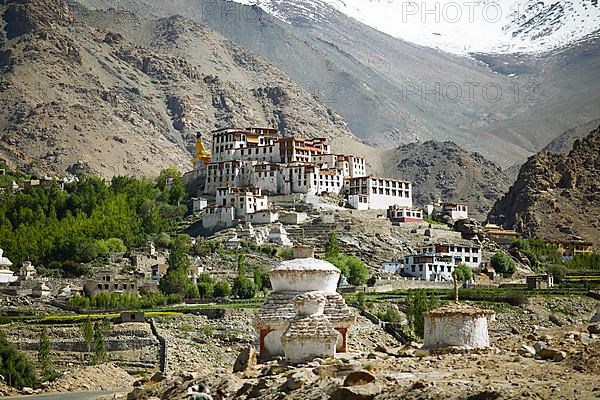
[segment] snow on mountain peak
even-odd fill
[[[465,54],[469,52],[504,53],[523,52],[531,53],[547,51],[576,41],[600,29],[600,7],[599,0],[445,0],[423,0],[419,1],[403,0],[234,0],[240,3],[257,6],[280,19],[290,23],[317,23],[330,21],[337,11],[389,35],[417,44],[457,54]]]

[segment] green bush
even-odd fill
[[[214,282],[205,281],[203,282],[199,282],[198,285],[199,297],[203,299],[209,298],[213,298],[214,296]]]
[[[278,250],[276,255],[280,258],[286,260],[290,260],[294,258],[293,251],[293,249],[288,247],[283,247]]]
[[[513,259],[508,255],[501,252],[496,252],[492,257],[490,262],[492,267],[496,270],[496,272],[500,273],[507,277],[512,275],[516,270],[516,265]]]
[[[334,258],[338,257],[340,253],[339,248],[339,246],[336,233],[335,231],[331,231],[329,235],[328,240],[326,244],[325,249],[326,258]]]
[[[216,283],[214,287],[214,296],[217,298],[223,298],[230,297],[232,293],[232,289],[230,284],[229,283],[229,282],[223,280]]]
[[[600,270],[600,254],[596,253],[591,254],[579,254],[575,255],[572,259],[565,261],[565,264],[568,269],[579,270]]]
[[[361,285],[366,283],[368,278],[368,267],[359,259],[355,257],[343,254],[339,254],[336,257],[330,256],[325,259],[335,265],[347,279],[349,284],[354,285]]]
[[[546,272],[551,275],[553,276],[554,281],[556,284],[560,284],[563,280],[563,279],[567,272],[567,268],[565,266],[558,264],[552,264],[546,266]]]
[[[238,275],[233,282],[232,294],[236,297],[242,299],[250,299],[255,297],[257,292],[257,288],[254,282],[244,275]]]
[[[36,384],[37,380],[34,367],[28,358],[22,353],[17,350],[7,339],[3,332],[0,330],[0,373],[4,378],[5,382],[10,386],[18,388],[28,387],[32,387]]]

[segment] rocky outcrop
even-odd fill
[[[598,234],[600,227],[600,127],[583,139],[576,140],[571,151],[566,155],[553,154],[542,152],[532,157],[522,166],[517,180],[505,196],[496,203],[489,215],[490,221],[509,227],[513,227],[528,237],[534,237],[549,240],[562,240],[581,239],[592,241],[596,247],[600,246],[600,238]]]

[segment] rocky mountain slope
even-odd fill
[[[430,141],[423,143],[414,143],[402,146],[392,151],[390,159],[386,161],[385,171],[390,171],[395,177],[412,180],[414,184],[413,198],[416,205],[420,206],[440,200],[445,201],[458,201],[468,203],[470,212],[474,217],[483,220],[493,205],[509,188],[510,182],[499,166],[487,160],[478,153],[470,153],[452,142],[441,142]]]
[[[546,145],[542,151],[552,153],[557,153],[568,154],[572,150],[574,142],[578,139],[584,139],[591,131],[600,126],[600,119],[596,119],[585,124],[573,128],[566,131],[561,135]]]
[[[495,204],[488,218],[505,226],[514,227],[529,237],[556,240],[575,239],[582,238],[593,242],[596,248],[600,247],[600,126],[582,139],[578,139],[574,142],[572,150],[567,154],[539,153],[529,159],[521,168],[518,179],[506,195]]]
[[[106,9],[110,8],[125,9],[148,19],[157,19],[175,15],[183,15],[209,27],[243,47],[261,55],[286,72],[303,87],[342,115],[355,135],[373,145],[388,148],[419,140],[453,141],[471,151],[476,151],[505,168],[521,162],[566,130],[596,118],[600,109],[600,45],[597,35],[590,34],[579,41],[543,54],[471,54],[467,57],[457,56],[412,44],[385,34],[351,17],[340,8],[338,2],[308,1],[250,1],[261,6],[250,6],[223,0],[178,0],[166,2],[154,0],[72,0],[89,8]],[[270,13],[260,9],[273,3],[277,12]],[[376,8],[385,6],[376,2],[371,5]],[[344,2],[348,7],[357,2]],[[523,31],[524,36],[534,31]]]
[[[301,12],[303,21],[318,19],[325,10],[332,7],[344,14],[389,35],[417,44],[461,54],[473,51],[500,52],[531,52],[549,50],[577,40],[598,29],[600,22],[600,6],[596,0],[493,0],[484,0],[466,5],[448,1],[430,0],[409,4],[391,1],[369,2],[362,0],[234,0],[240,3],[259,6],[267,12],[292,24]]]
[[[108,176],[115,174],[152,174],[162,167],[175,165],[185,169],[190,168],[190,150],[194,140],[194,131],[233,125],[277,126],[281,132],[325,136],[345,147],[365,148],[352,135],[343,119],[332,109],[325,106],[286,75],[262,58],[243,49],[204,27],[176,18],[148,23],[154,36],[141,29],[139,36],[152,36],[145,46],[133,44],[121,34],[92,27],[78,19],[63,0],[15,0],[0,4],[2,20],[0,63],[3,72],[0,84],[1,121],[0,126],[0,157],[21,167],[60,172],[74,165]],[[204,48],[198,50],[195,58],[184,59],[164,49],[185,33],[190,43],[203,43]]]

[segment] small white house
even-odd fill
[[[204,211],[202,218],[202,224],[205,229],[210,230],[214,230],[225,229],[234,226],[236,221],[235,212],[235,208],[231,206],[208,206]]]
[[[422,280],[439,281],[448,281],[452,280],[452,274],[456,264],[454,258],[450,256],[446,256],[435,254],[416,254],[405,256],[404,263],[402,271],[404,275],[414,277]]]
[[[382,264],[383,270],[388,273],[395,274],[401,270],[404,264],[400,261],[394,260],[395,261],[385,262]]]
[[[199,198],[192,198],[192,208],[193,212],[198,212],[204,210],[208,205],[208,203],[207,199],[202,197],[197,197]]]
[[[468,205],[460,203],[446,202],[441,204],[441,213],[448,216],[454,220],[467,219],[468,217]]]

